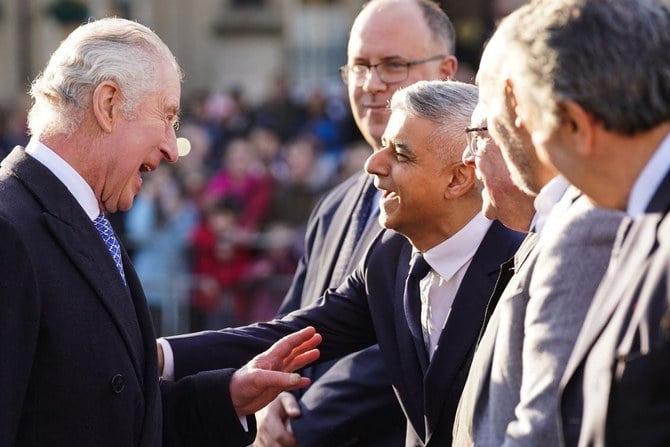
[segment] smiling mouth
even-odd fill
[[[140,167],[140,172],[151,172],[153,170],[150,166],[146,164],[142,164]]]

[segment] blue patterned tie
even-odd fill
[[[110,253],[117,268],[125,284],[126,283],[124,270],[121,258],[121,252],[119,243],[114,234],[114,232],[110,222],[102,213],[94,221],[95,226]]]

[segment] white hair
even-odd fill
[[[148,93],[157,90],[156,80],[157,68],[161,63],[170,62],[181,76],[182,72],[176,60],[168,48],[157,35],[145,26],[133,21],[117,18],[108,18],[90,22],[79,27],[66,38],[52,55],[44,71],[33,82],[29,93],[34,101],[28,117],[28,127],[33,136],[40,137],[59,134],[70,136],[81,123],[90,104],[91,95],[99,84],[106,81],[113,81],[118,84],[122,97],[121,111],[129,119],[134,119],[140,99]]]

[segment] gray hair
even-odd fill
[[[466,145],[465,128],[469,125],[472,114],[478,101],[478,89],[474,85],[456,81],[419,81],[394,93],[390,103],[391,111],[400,110],[413,116],[429,120],[439,126],[430,138],[431,146],[437,146],[434,142],[439,142],[440,156],[444,159],[456,157],[460,160],[463,149]]]
[[[518,13],[514,13],[505,17],[498,26],[490,39],[485,45],[476,78],[476,83],[479,87],[479,92],[481,97],[488,102],[490,98],[498,93],[500,81],[508,77],[511,70],[510,57],[510,42],[515,34],[518,26]]]
[[[630,136],[648,130],[670,118],[670,59],[667,54],[670,43],[670,4],[665,0],[537,0],[517,11],[519,21],[514,43],[520,54],[514,63],[522,81],[523,92],[540,116],[540,124],[546,132],[552,132],[560,122],[560,101],[573,100],[600,121],[607,130]]]
[[[426,24],[433,40],[438,46],[442,46],[448,55],[454,55],[456,50],[456,33],[453,24],[447,15],[440,7],[437,3],[431,0],[413,0],[417,5],[421,11]],[[370,0],[363,5],[361,11],[370,5],[380,0]]]
[[[118,18],[108,18],[87,23],[74,30],[60,45],[52,55],[44,71],[32,83],[30,94],[34,102],[29,114],[28,123],[31,134],[38,137],[60,134],[70,136],[83,121],[92,93],[99,84],[105,81],[114,81],[119,85],[123,101],[120,108],[127,119],[134,119],[139,103],[143,96],[160,88],[156,83],[157,68],[166,62],[171,63],[182,77],[182,72],[173,55],[159,37],[148,28],[136,22]]]

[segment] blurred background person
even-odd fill
[[[169,165],[161,165],[149,175],[144,178],[142,191],[136,197],[133,208],[126,214],[126,238],[132,246],[132,261],[143,285],[157,332],[162,334],[167,333],[176,333],[179,327],[165,327],[176,319],[167,317],[163,320],[163,312],[178,313],[183,306],[182,300],[189,288],[190,263],[188,257],[190,242],[190,236],[199,219],[199,214],[195,203],[188,198],[179,177],[174,174],[175,168]]]

